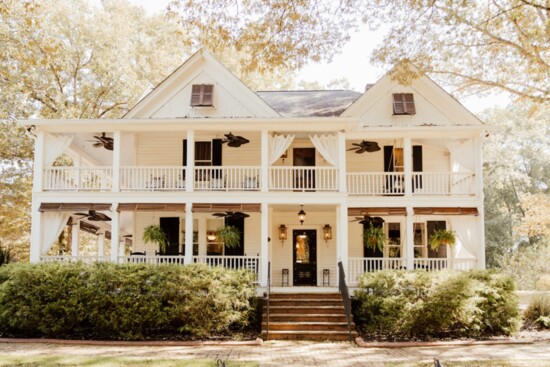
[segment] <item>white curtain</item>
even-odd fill
[[[337,135],[319,135],[315,134],[309,136],[312,142],[315,147],[327,162],[336,167],[338,166],[338,139]]]
[[[445,142],[445,144],[450,153],[451,172],[473,172],[474,168],[474,152],[473,141],[470,139],[465,141],[453,140],[449,140]]]
[[[50,249],[61,233],[70,217],[70,213],[60,212],[45,212],[41,214],[42,216],[42,255],[46,254]]]
[[[46,134],[45,138],[44,159],[44,166],[47,167],[52,165],[57,157],[59,157],[70,145],[74,137],[70,135],[58,135]]]
[[[294,134],[289,134],[287,135],[277,135],[269,137],[269,165],[271,165],[277,161],[285,151],[289,148],[292,143],[294,139]]]
[[[476,258],[479,242],[477,232],[477,223],[478,217],[474,216],[462,216],[453,216],[449,218],[451,229],[455,231],[457,239],[454,250],[454,258]]]

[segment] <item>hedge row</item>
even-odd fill
[[[252,274],[245,271],[235,271],[218,268],[209,268],[204,265],[177,266],[94,264],[52,264],[11,264],[0,268],[0,332],[2,336],[33,337],[122,339],[134,340],[173,334],[200,337],[228,334],[228,331],[245,327],[256,310],[252,300],[256,293]]]
[[[365,334],[375,337],[404,338],[416,338],[425,339],[447,337],[480,337],[496,335],[509,335],[518,330],[521,325],[521,317],[513,280],[508,276],[492,271],[447,272],[397,271],[392,270],[365,274],[359,281],[359,288],[355,294],[354,316],[359,329]]]

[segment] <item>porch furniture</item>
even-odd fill
[[[151,189],[149,190],[153,191],[157,189],[164,189],[165,187],[165,176],[163,175],[161,176],[151,176],[150,180],[145,184],[146,188],[147,189]]]
[[[287,268],[283,268],[282,271],[282,282],[281,286],[289,286],[289,269]]]
[[[323,286],[330,286],[330,269],[323,269]]]
[[[130,252],[130,256],[134,256],[139,255],[144,256],[147,254],[144,252]]]

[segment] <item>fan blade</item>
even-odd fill
[[[358,147],[362,147],[363,145],[363,143],[352,143],[352,145],[354,145]]]
[[[362,148],[358,149],[354,152],[357,154],[362,154],[366,152],[367,150],[365,148]]]
[[[216,217],[226,217],[227,215],[227,213],[213,213],[212,215]]]
[[[249,140],[241,136],[237,136],[235,139],[242,144],[245,144],[250,142]]]
[[[101,213],[97,213],[96,211],[95,216],[101,221],[111,221],[111,218],[107,216],[108,215]]]
[[[236,212],[232,214],[231,217],[236,218],[248,218],[249,216],[248,214],[240,212]]]
[[[361,149],[358,147],[354,147],[347,149],[347,151],[351,151]]]
[[[235,140],[231,141],[228,144],[229,147],[240,147],[242,144],[239,142]]]
[[[92,145],[94,148],[99,148],[104,146],[103,143],[99,142],[97,142]]]

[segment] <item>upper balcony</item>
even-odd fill
[[[123,147],[118,151],[111,146],[105,149],[89,149],[86,137],[75,137],[73,144],[80,148],[83,158],[92,154],[98,157],[95,165],[87,162],[91,159],[77,159],[74,166],[45,166],[42,170],[40,191],[75,192],[222,192],[278,192],[293,193],[336,192],[359,196],[447,196],[451,195],[472,196],[477,194],[476,165],[472,151],[466,158],[462,155],[465,149],[472,150],[473,143],[459,150],[453,145],[425,139],[376,139],[371,150],[360,148],[365,141],[340,137],[336,140],[320,142],[305,134],[289,139],[284,134],[278,141],[262,138],[261,132],[245,132],[248,142],[241,146],[219,138],[217,133],[189,134],[178,132],[178,134],[160,133],[145,133],[127,134],[118,140]],[[190,146],[189,141],[193,141],[194,149]]]

